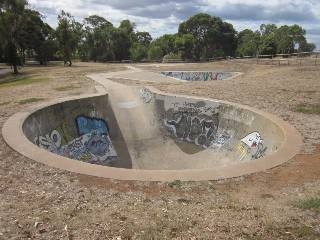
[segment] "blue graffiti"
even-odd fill
[[[95,155],[100,156],[100,157],[106,154],[109,150],[110,144],[107,138],[99,135],[93,135],[86,144],[88,151],[94,154]]]
[[[97,134],[108,134],[109,130],[109,129],[106,123],[103,119],[92,118],[84,116],[80,116],[76,118],[78,133],[80,136],[86,134],[94,132]]]

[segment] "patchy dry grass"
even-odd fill
[[[0,88],[10,87],[14,87],[22,85],[27,85],[41,83],[46,82],[50,79],[46,78],[23,78],[25,79],[9,80],[5,81],[0,83]]]
[[[43,98],[27,98],[29,99],[24,99],[19,101],[18,103],[21,104],[26,104],[30,103],[37,102],[44,100]]]
[[[320,115],[320,105],[313,105],[315,106],[310,105],[308,106],[300,106],[293,110],[296,112],[307,114],[316,114]]]
[[[9,101],[5,101],[5,102],[0,103],[0,106],[4,106],[9,104],[10,102]]]
[[[156,239],[230,239],[264,240],[319,239],[320,230],[319,199],[319,174],[320,170],[319,157],[320,151],[319,147],[310,154],[302,154],[282,166],[266,171],[239,178],[216,181],[186,182],[174,181],[169,183],[155,182],[123,181],[80,175],[49,167],[26,158],[15,152],[4,142],[0,133],[0,239]],[[319,101],[319,92],[310,92],[306,90],[319,88],[320,68],[280,68],[271,66],[265,67],[227,62],[185,65],[185,69],[217,69],[233,71],[243,71],[243,75],[230,81],[203,83],[179,84],[158,84],[162,89],[181,94],[202,96],[237,102],[269,111],[279,116],[288,116],[290,123],[294,124],[305,137],[305,141],[316,145],[318,135],[318,115],[307,115],[292,111],[297,105],[316,105]],[[5,101],[0,104],[0,128],[12,114],[25,109],[25,104],[19,104],[21,100],[55,99],[81,93],[93,93],[95,83],[84,75],[91,73],[124,70],[124,65],[76,63],[74,67],[63,67],[63,64],[44,67],[23,68],[20,77],[26,79],[50,79],[50,81],[39,82],[30,80],[24,80],[11,88],[0,87],[1,101]],[[121,83],[130,84],[129,80],[117,79]],[[172,68],[181,68],[182,65],[172,65]],[[64,89],[54,91],[57,87]],[[307,80],[301,82],[302,77]]]
[[[317,212],[320,213],[320,198],[316,197],[315,198],[311,198],[304,201],[300,204],[300,208],[304,209],[305,210],[312,210]]]
[[[292,232],[295,236],[296,237],[304,239],[308,239],[312,240],[314,239],[318,239],[320,238],[320,234],[315,231],[310,227],[306,226],[302,226],[298,227],[291,229]]]
[[[73,90],[78,88],[78,87],[72,84],[71,85],[67,85],[59,87],[54,88],[54,90],[59,91],[68,91]]]
[[[182,184],[183,183],[179,180],[175,180],[171,182],[168,184],[169,187],[174,188],[174,187],[177,188],[181,188]]]

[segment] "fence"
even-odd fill
[[[237,59],[238,62],[250,63],[250,64],[254,63],[264,65],[269,65],[288,66],[315,66],[320,65],[320,62],[318,58],[300,58],[288,59],[290,58],[284,59],[276,59],[278,58],[270,59],[253,58],[249,59]]]
[[[287,54],[267,55],[247,56],[243,56],[243,58],[221,57],[209,58],[202,61],[197,61],[200,62],[211,62],[216,61],[229,60],[246,63],[253,64],[269,65],[288,66],[315,66],[320,65],[320,62],[318,56],[319,52],[304,52],[302,53]],[[109,61],[106,63],[120,63],[124,64],[141,63],[186,63],[197,62],[190,59],[182,59],[163,59],[152,61],[147,60],[143,60],[136,62],[131,60],[113,61]]]

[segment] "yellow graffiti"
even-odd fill
[[[79,160],[81,161],[88,162],[90,160],[92,160],[92,156],[89,154],[85,154],[87,155],[83,155]]]
[[[240,155],[236,161],[233,163],[238,163],[242,161],[242,160],[248,152],[246,144],[242,143],[240,145],[239,143],[238,150],[240,151]]]
[[[67,122],[65,122],[63,123],[56,128],[56,130],[60,133],[62,140],[61,144],[64,145],[68,144],[70,142],[75,139],[75,137],[69,134],[68,125],[67,127]]]
[[[238,150],[239,150],[241,154],[246,154],[247,153],[247,149],[245,144],[241,143],[240,145],[239,143]]]

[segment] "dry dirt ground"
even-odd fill
[[[136,66],[142,68],[155,70],[164,69],[168,70],[181,69],[194,70],[231,71],[244,72],[241,76],[230,80],[156,85],[159,89],[173,93],[193,95],[236,102],[258,108],[277,115],[297,128],[303,136],[304,143],[299,155],[282,165],[270,170],[228,180],[193,182],[154,182],[122,181],[86,176],[55,169],[26,158],[10,149],[0,135],[0,239],[249,239],[320,239],[320,115],[315,111],[311,114],[298,112],[298,108],[308,109],[320,107],[320,66],[266,66],[234,61],[225,61],[216,63],[178,65]],[[120,71],[126,66],[88,63],[75,63],[73,67],[65,67],[61,64],[52,63],[47,67],[28,65],[22,69],[20,76],[0,75],[0,129],[11,115],[39,101],[94,92],[94,82],[84,75],[95,72]]]

